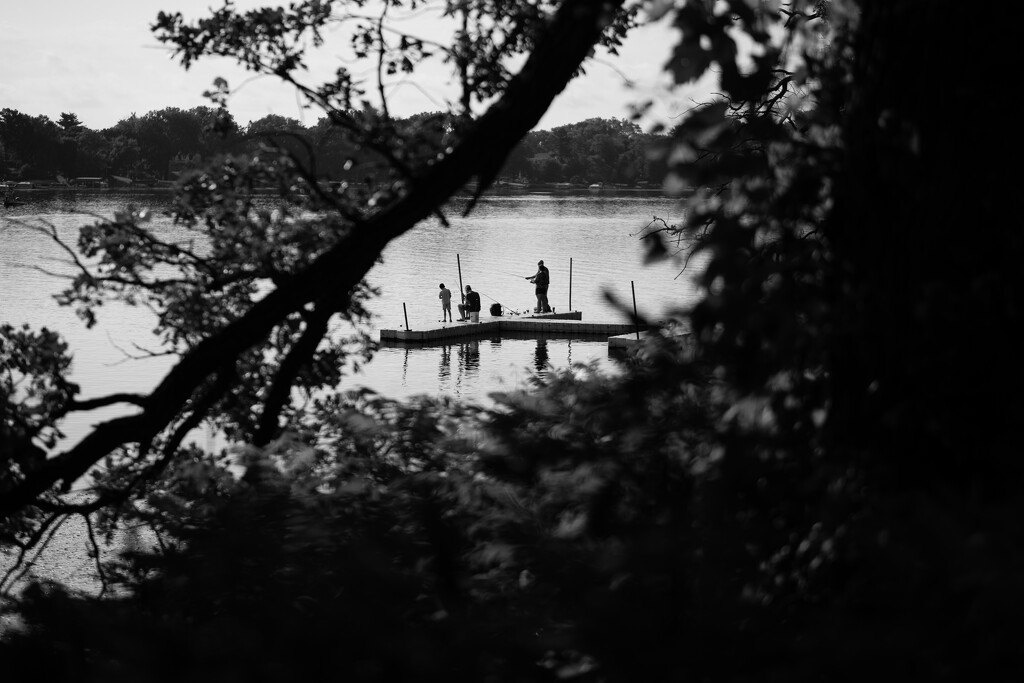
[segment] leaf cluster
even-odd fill
[[[367,145],[394,164],[395,181],[343,217],[354,226],[337,244],[301,243],[323,252],[306,268],[290,261],[288,222],[262,233],[214,175],[198,176],[182,220],[236,227],[275,248],[276,289],[225,324],[223,331],[254,328],[261,342],[213,331],[182,359],[202,366],[201,381],[178,390],[176,373],[154,395],[173,398],[156,431],[128,420],[135,438],[103,441],[109,464],[106,528],[129,521],[147,526],[162,543],[108,568],[125,584],[121,598],[96,603],[49,586],[30,590],[21,609],[34,631],[14,638],[8,654],[104,677],[186,676],[191,661],[224,677],[311,673],[327,652],[342,677],[358,680],[806,680],[866,678],[882,670],[937,681],[996,677],[1016,664],[1022,559],[1020,465],[1012,450],[1020,375],[1011,329],[1019,329],[1020,291],[1008,278],[1022,242],[998,213],[1005,180],[977,161],[977,147],[938,144],[964,115],[975,143],[994,140],[975,106],[952,115],[925,97],[938,78],[921,61],[933,58],[962,77],[965,67],[914,27],[954,29],[959,17],[915,4],[685,2],[674,15],[684,38],[669,67],[683,81],[720,68],[723,93],[673,129],[666,162],[682,187],[693,187],[684,223],[655,233],[692,239],[706,259],[703,299],[689,315],[690,343],[657,333],[621,373],[604,377],[583,366],[556,373],[527,390],[497,396],[494,409],[468,408],[437,398],[398,403],[372,395],[310,394],[302,406],[283,400],[304,367],[312,383],[330,368],[310,363],[334,311],[347,310],[357,283],[405,216],[416,222],[474,173],[487,184],[500,164],[473,155],[482,129],[507,152],[529,127],[500,105],[475,123],[463,110],[430,130],[451,147],[408,163],[380,131],[400,130],[383,110],[361,119]],[[572,34],[576,19],[595,5],[569,1],[535,37],[538,52],[554,32],[558,51],[575,35],[580,58],[558,62],[562,77],[545,81],[554,61],[523,67],[531,80],[507,82],[507,96],[529,85],[558,91],[602,33]],[[245,446],[217,457],[180,446],[183,432],[213,412]],[[295,163],[285,174],[284,197],[333,198]],[[318,273],[352,267],[350,285],[337,300],[317,300]],[[929,198],[963,167],[977,171],[958,180],[971,192],[938,206]],[[117,245],[132,232],[98,231],[107,269],[126,261]],[[977,210],[992,229],[991,239],[952,240]],[[29,491],[32,515],[58,510],[45,488]],[[485,3],[458,3],[456,15],[479,33],[472,12],[493,9]],[[919,74],[929,88],[905,88],[888,70]],[[516,112],[547,106],[532,90]],[[978,368],[1003,383],[978,383],[964,367]],[[971,46],[998,51],[966,27]],[[978,75],[983,86],[999,80],[996,70]]]

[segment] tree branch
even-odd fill
[[[62,513],[55,513],[48,516],[28,541],[20,545],[19,553],[14,563],[0,579],[0,595],[7,595],[8,591],[28,572],[52,540],[59,529],[67,519],[67,515]],[[26,560],[27,554],[38,545],[39,546],[32,559]]]
[[[67,488],[107,454],[123,444],[149,441],[172,421],[207,377],[265,339],[281,320],[329,291],[350,291],[366,276],[387,244],[426,218],[475,174],[485,186],[493,180],[510,151],[539,121],[556,96],[565,88],[597,41],[623,1],[566,0],[556,12],[521,71],[510,82],[503,96],[473,126],[452,151],[418,174],[407,195],[371,217],[301,271],[279,285],[242,316],[195,346],[166,376],[147,399],[144,412],[103,422],[72,449],[53,457],[10,490],[0,503],[0,518],[7,518],[60,481]]]
[[[98,408],[105,407],[119,403],[128,403],[145,408],[147,397],[141,394],[119,393],[82,401],[74,400],[67,404],[62,412],[56,416],[60,417],[70,412],[81,412],[94,410]]]
[[[218,373],[216,380],[210,388],[194,406],[189,416],[176,427],[173,434],[163,445],[160,457],[154,462],[140,471],[135,478],[124,487],[114,490],[107,490],[90,502],[74,504],[55,503],[50,501],[37,503],[41,509],[58,514],[79,514],[86,516],[106,506],[119,504],[125,501],[134,489],[146,481],[152,481],[170,462],[181,443],[190,431],[198,427],[214,405],[229,389],[235,376],[234,368]]]
[[[306,328],[281,362],[265,402],[254,439],[254,445],[263,446],[270,442],[275,435],[278,428],[278,418],[288,399],[297,374],[313,355],[319,343],[327,333],[329,321],[335,310],[344,305],[344,301],[332,307],[321,301],[312,313],[306,316]]]

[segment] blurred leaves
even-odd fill
[[[960,74],[971,65],[933,39],[963,30],[976,50],[996,49],[947,5],[928,10],[909,3],[800,2],[788,4],[683,2],[673,13],[684,37],[668,68],[682,83],[717,68],[723,96],[691,111],[662,151],[679,187],[689,187],[683,224],[659,223],[659,238],[686,237],[708,258],[700,282],[706,294],[678,329],[659,329],[610,377],[582,365],[535,378],[528,389],[497,394],[488,410],[430,396],[399,403],[371,393],[310,392],[285,412],[272,440],[250,439],[272,370],[312,323],[314,311],[283,319],[265,353],[239,359],[240,381],[213,418],[244,445],[216,455],[184,447],[159,477],[142,480],[139,500],[108,509],[101,521],[150,529],[156,541],[107,565],[123,592],[100,603],[47,585],[32,587],[20,607],[32,629],[0,646],[11,663],[32,663],[35,677],[70,670],[82,678],[177,680],[195,673],[261,680],[317,675],[325,659],[345,680],[805,681],[863,679],[883,670],[913,680],[997,679],[1016,667],[1024,562],[1019,458],[1015,457],[1019,345],[1001,328],[1019,317],[1020,290],[1008,284],[1023,245],[1012,221],[995,220],[1004,175],[976,157],[996,145],[956,145],[951,130],[992,143],[993,126],[977,126],[977,107],[937,107],[932,96],[947,72],[912,60],[934,59]],[[224,302],[191,290],[163,324],[185,344],[209,302],[221,324],[247,305],[260,279],[287,278],[303,255],[325,248],[348,227],[349,214],[316,217],[317,193],[291,157],[237,171],[243,162],[230,160],[189,180],[178,221],[210,229],[212,273],[195,272]],[[82,299],[116,283],[114,271],[142,278],[153,263],[184,255],[160,245],[131,212],[85,234],[107,270],[104,284],[81,283]],[[8,330],[4,353],[27,368],[10,377],[59,405],[74,388],[60,383],[66,351],[53,336]],[[101,486],[115,488],[157,462],[165,441],[111,455]],[[285,206],[264,216],[248,204],[238,179],[252,174],[279,182]],[[248,18],[281,20],[281,47],[324,18],[313,5]],[[326,389],[344,349],[325,345],[299,386]],[[491,54],[475,21],[448,53],[454,61]],[[484,60],[460,68],[501,89],[501,68]],[[250,249],[245,266],[223,282],[229,248]],[[542,26],[544,4],[512,3],[529,26]],[[6,418],[6,429],[40,427],[29,411]],[[988,234],[966,237],[962,229],[980,214]],[[368,212],[402,187],[365,198]],[[952,178],[972,191],[936,195]],[[284,48],[280,69],[299,69]],[[918,91],[895,72],[929,83]],[[978,382],[977,368],[1006,381]],[[434,142],[457,129],[431,128]],[[389,130],[383,113],[371,130]],[[479,4],[450,4],[455,14]]]

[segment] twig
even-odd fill
[[[87,513],[82,513],[81,515],[86,525],[88,538],[91,548],[90,554],[93,559],[101,585],[99,596],[102,597],[106,594],[109,587],[109,582],[103,568],[100,548],[95,536],[91,515]]]
[[[7,596],[12,587],[24,577],[27,572],[31,570],[40,555],[48,546],[57,531],[67,518],[66,514],[58,512],[49,516],[21,548],[14,564],[0,579],[0,595]],[[33,549],[39,544],[32,559],[26,561],[25,557]],[[45,534],[46,538],[40,542]]]

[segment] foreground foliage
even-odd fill
[[[401,146],[371,135],[379,152],[395,159],[395,184],[360,197],[361,211],[337,208],[315,232],[291,214],[261,222],[244,204],[244,180],[255,167],[281,180],[282,196],[305,208],[302,168],[286,158],[267,167],[235,159],[198,178],[179,216],[267,236],[268,255],[189,274],[204,287],[147,281],[152,293],[176,292],[164,323],[195,383],[183,399],[179,374],[142,403],[145,416],[124,441],[102,442],[112,466],[94,506],[71,507],[53,484],[82,467],[84,451],[9,468],[4,487],[7,534],[25,544],[47,527],[49,515],[97,512],[100,524],[132,519],[154,529],[166,546],[109,568],[128,592],[99,602],[44,586],[31,589],[21,607],[33,630],[10,640],[4,655],[92,678],[164,680],[185,675],[267,679],[318,672],[326,659],[339,677],[357,680],[861,680],[883,671],[914,680],[996,679],[1015,667],[1022,597],[1021,465],[1014,449],[1022,367],[1016,357],[1022,291],[1012,271],[1024,249],[1006,214],[1007,179],[978,156],[1001,138],[980,102],[1004,85],[1010,41],[991,39],[1007,27],[962,23],[954,2],[818,3],[785,6],[686,2],[670,9],[683,34],[670,67],[680,82],[720,68],[723,99],[700,108],[675,129],[669,164],[681,184],[696,187],[685,223],[653,233],[650,253],[663,256],[682,234],[709,253],[704,300],[690,313],[696,355],[669,336],[654,339],[619,377],[572,368],[483,410],[430,399],[403,405],[372,396],[327,395],[300,408],[277,398],[277,387],[333,387],[340,349],[321,365],[322,324],[369,293],[355,287],[385,239],[364,238],[364,227],[395,235],[395,223],[441,205],[428,202],[466,180],[442,161],[417,174],[433,139],[408,130]],[[209,418],[247,445],[228,458],[180,447],[182,429]],[[56,341],[37,357],[36,389],[65,407],[76,389],[60,382],[65,352]],[[137,215],[83,234],[125,236],[125,253],[100,242],[103,259],[164,248],[139,236]],[[337,300],[306,298],[317,269],[345,265],[357,276]],[[3,427],[24,441],[54,426],[11,400]],[[504,8],[544,44],[538,4],[508,3]],[[978,53],[981,70],[937,43],[935,35],[955,35]],[[206,26],[209,51],[237,55],[244,42]],[[485,114],[475,127],[436,132],[457,151],[490,121]],[[66,294],[88,317],[93,283],[83,278],[80,291]],[[736,50],[737,30],[761,46],[747,62]],[[25,359],[30,337],[7,328],[8,345]],[[958,107],[936,107],[931,97],[949,83]],[[484,185],[498,164],[469,155]],[[367,249],[353,262],[336,255],[338,245]],[[265,55],[276,69],[296,54],[284,49]],[[124,297],[125,283],[109,276],[102,291]],[[266,281],[278,290],[253,304],[253,288]],[[387,130],[385,118],[361,121],[365,133]],[[583,12],[594,4],[565,2],[561,12]],[[221,322],[200,316],[211,306]]]

